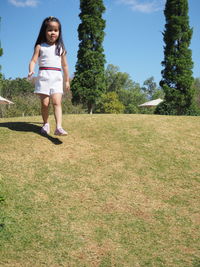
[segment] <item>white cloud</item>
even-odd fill
[[[119,3],[129,5],[132,10],[141,12],[146,13],[150,13],[158,11],[163,9],[163,8],[165,1],[166,0],[118,0]]]
[[[9,0],[10,3],[17,7],[36,7],[38,5],[39,1],[37,0],[24,0],[26,1],[18,0]]]

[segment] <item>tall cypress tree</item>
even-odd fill
[[[165,101],[157,107],[156,113],[165,114],[182,115],[189,114],[192,108],[193,103],[194,91],[192,88],[193,79],[192,74],[193,63],[192,60],[192,53],[189,47],[192,36],[192,30],[189,25],[188,6],[188,0],[167,0],[164,12],[166,19],[165,30],[163,34],[165,43],[164,50],[164,59],[161,65],[165,67],[164,68],[161,73],[162,73],[162,80],[160,81],[160,85],[163,89],[165,93]]]
[[[80,40],[78,55],[78,59],[76,65],[76,69],[74,77],[72,81],[71,88],[73,95],[73,102],[78,103],[82,103],[86,105],[89,113],[92,113],[93,106],[100,95],[104,92],[105,88],[104,69],[105,59],[103,47],[105,21],[102,17],[105,10],[103,0],[80,0],[80,8],[81,12],[79,16],[81,20],[81,22],[78,28],[79,42]]]

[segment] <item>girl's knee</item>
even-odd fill
[[[52,98],[52,104],[55,106],[61,106],[62,101],[61,98]]]
[[[53,94],[52,97],[52,104],[57,106],[61,105],[62,99],[62,94]]]
[[[59,101],[53,101],[52,103],[54,107],[61,107],[61,102]]]
[[[50,103],[50,98],[47,96],[45,96],[41,95],[40,98],[42,107],[44,108],[48,108]]]
[[[49,106],[49,102],[41,102],[42,107],[44,108],[48,108]]]

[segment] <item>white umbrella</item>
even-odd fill
[[[13,102],[0,96],[0,104],[15,104]]]
[[[144,104],[139,105],[139,107],[152,107],[156,106],[162,102],[163,102],[163,100],[159,98],[160,99],[157,99],[143,103]]]

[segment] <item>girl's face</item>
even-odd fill
[[[60,31],[59,30],[59,23],[54,21],[50,21],[52,22],[49,22],[47,27],[46,30],[46,37],[47,43],[52,44],[54,44],[57,40],[59,36]]]

